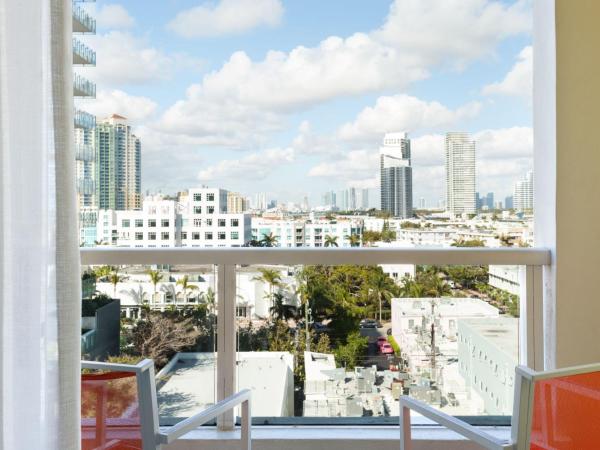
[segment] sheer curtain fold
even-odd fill
[[[51,450],[79,449],[79,421],[80,286],[75,195],[75,160],[73,146],[71,51],[71,0],[0,0],[0,297],[0,450],[38,449]]]

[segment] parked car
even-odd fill
[[[378,326],[379,325],[377,320],[373,319],[362,319],[360,322],[359,327],[362,328],[377,328]]]
[[[388,342],[386,337],[382,336],[381,336],[377,338],[376,343],[379,349],[383,344]]]
[[[391,345],[387,342],[384,342],[379,348],[380,353],[383,354],[393,354],[394,352],[394,351]]]

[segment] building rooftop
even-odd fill
[[[161,417],[170,418],[187,417],[216,403],[216,353],[178,353],[157,375],[159,413]],[[269,401],[256,401],[252,403],[252,415],[270,417],[293,416],[293,392],[294,384],[293,375],[294,357],[288,352],[239,352],[237,358],[237,390],[251,389],[255,398],[261,398]]]
[[[518,327],[519,319],[506,317],[500,317],[495,319],[466,319],[460,320],[459,325],[469,328],[472,332],[479,335],[491,344],[497,348],[499,352],[503,352],[507,354],[516,361],[518,361],[518,335],[519,331]]]
[[[449,297],[447,298],[392,298],[392,309],[398,311],[403,316],[416,316],[421,317],[424,313],[429,314],[431,310],[431,302],[435,301],[435,315],[457,317],[467,317],[471,318],[478,317],[497,317],[499,314],[498,309],[479,299],[465,297],[461,298]]]

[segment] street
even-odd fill
[[[391,323],[384,323],[382,328],[361,328],[360,331],[361,336],[366,336],[369,340],[368,355],[366,359],[362,364],[367,367],[374,365],[377,365],[377,370],[384,370],[389,368],[388,355],[383,355],[379,354],[376,342],[379,336],[387,337],[387,330],[391,327]]]

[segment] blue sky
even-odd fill
[[[117,3],[100,0],[91,7],[98,20],[98,36],[81,38],[98,51],[97,68],[82,70],[98,84],[98,99],[82,105],[100,118],[114,112],[127,116],[142,140],[143,190],[169,192],[204,184],[240,191],[250,196],[261,191],[281,201],[300,201],[305,194],[315,206],[324,191],[353,186],[372,188],[376,197],[378,148],[384,132],[408,131],[412,141],[415,203],[422,197],[433,206],[444,196],[442,135],[447,131],[471,131],[478,142],[478,191],[494,191],[498,199],[510,194],[514,182],[532,166],[530,1],[454,0],[212,0],[122,1]]]

